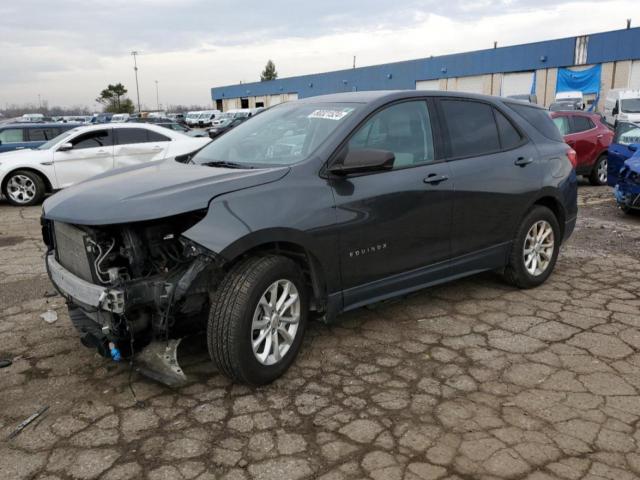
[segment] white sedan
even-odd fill
[[[70,186],[112,169],[180,156],[199,150],[212,140],[208,138],[194,138],[175,131],[151,124],[135,123],[106,124],[74,128],[63,133],[36,149],[7,152],[0,155],[0,183],[1,191],[11,204],[21,206],[33,205],[41,201],[45,194]]]

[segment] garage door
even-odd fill
[[[632,64],[630,76],[629,88],[636,89],[640,89],[640,60],[635,60]]]
[[[510,73],[503,76],[501,92],[501,96],[505,96],[526,94],[530,94],[531,92],[534,76],[534,72],[519,72],[517,73]]]
[[[435,80],[430,80],[416,81],[416,90],[440,90],[439,85],[440,81],[437,79]]]
[[[483,88],[484,80],[483,76],[470,76],[468,77],[458,77],[456,82],[448,82],[449,87],[453,84],[455,88],[449,88],[449,90],[453,90],[461,92],[483,94]]]

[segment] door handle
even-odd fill
[[[438,175],[434,173],[431,173],[433,174],[429,174],[426,178],[424,178],[423,182],[427,184],[436,185],[447,180],[448,180],[448,176],[444,175]]]
[[[515,160],[514,164],[517,166],[524,167],[529,164],[533,162],[533,158],[529,157],[519,157]]]
[[[603,134],[599,134],[598,133],[597,138],[599,138],[599,139],[603,137]]]

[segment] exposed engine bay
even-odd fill
[[[177,363],[176,352],[180,337],[205,328],[209,304],[209,289],[221,271],[215,254],[182,237],[182,233],[200,220],[205,212],[195,212],[161,220],[120,225],[94,226],[73,225],[61,222],[43,221],[43,236],[48,247],[47,264],[52,281],[68,302],[71,320],[82,335],[81,340],[85,346],[97,348],[101,355],[115,359],[128,357],[141,351],[137,358],[144,360],[139,366],[142,372],[167,384],[179,384],[185,377]]]

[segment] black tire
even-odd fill
[[[592,186],[602,186],[607,184],[606,178],[603,182],[598,175],[598,170],[602,163],[607,161],[607,155],[603,153],[597,160],[594,165],[588,178]]]
[[[10,204],[17,206],[31,206],[40,203],[44,197],[46,192],[45,182],[42,177],[38,174],[28,170],[16,170],[8,175],[4,181],[3,192],[2,192]],[[28,201],[22,202],[14,200],[8,193],[8,185],[12,178],[19,176],[20,175],[29,178],[35,187],[35,195]]]
[[[535,205],[524,217],[518,229],[513,242],[507,265],[504,272],[504,277],[507,282],[520,288],[524,289],[537,287],[546,281],[553,270],[557,259],[561,242],[561,233],[558,221],[554,213],[546,207],[539,205]],[[542,220],[547,221],[553,231],[554,240],[553,251],[550,262],[545,270],[538,275],[533,275],[526,270],[524,257],[525,239],[531,227],[537,222]]]
[[[270,255],[269,256],[251,257],[234,266],[221,282],[213,296],[207,328],[207,339],[208,349],[212,360],[222,373],[236,382],[257,386],[270,383],[282,375],[291,365],[298,353],[304,336],[308,315],[308,294],[303,277],[296,263],[285,257]],[[283,278],[293,283],[298,291],[300,300],[300,318],[297,332],[289,349],[279,362],[272,365],[265,365],[259,362],[254,354],[251,344],[251,330],[253,315],[262,296],[270,285]]]

